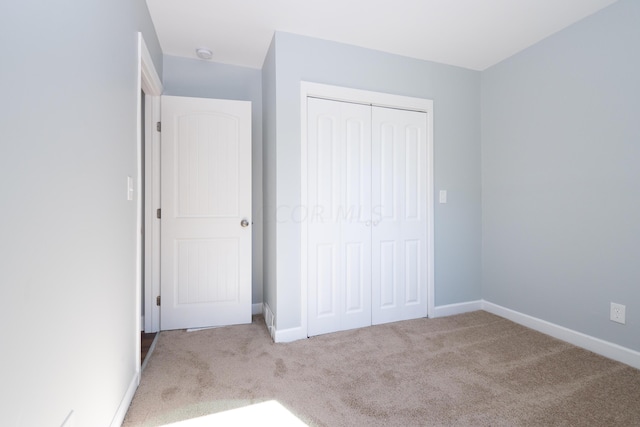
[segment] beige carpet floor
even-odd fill
[[[444,318],[413,320],[324,335],[287,344],[273,344],[261,317],[256,317],[252,324],[191,332],[169,331],[161,333],[155,351],[151,356],[123,426],[156,426],[274,399],[310,426],[640,426],[640,371],[539,333],[483,311]]]

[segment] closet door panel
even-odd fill
[[[427,146],[426,133],[427,119],[425,113],[376,107],[372,107],[372,201],[373,205],[372,236],[372,323],[377,324],[427,316],[427,259],[426,255],[427,241]]]
[[[307,137],[308,167],[308,260],[308,336],[371,325],[371,280],[370,191],[371,186],[370,157],[371,140],[370,107],[366,106],[312,98],[308,98]]]
[[[344,202],[339,220],[341,224],[341,238],[344,250],[345,273],[344,278],[344,300],[342,330],[371,325],[371,238],[370,234],[371,214],[371,114],[369,106],[345,103],[337,103],[340,107],[345,126],[344,133],[345,137]]]
[[[340,252],[340,227],[331,221],[340,205],[341,193],[340,123],[338,117],[321,111],[315,111],[312,121],[310,109],[309,132],[309,147],[308,169],[309,177],[308,190],[309,202],[306,214],[309,222],[308,237],[308,304],[309,318],[315,320],[309,324],[309,335],[323,333],[339,328],[340,324],[340,281],[341,273]]]

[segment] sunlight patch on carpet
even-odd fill
[[[275,400],[272,400],[252,405],[191,419],[164,425],[168,427],[187,427],[222,426],[259,425],[263,427],[273,426],[296,427],[308,426],[283,406]]]

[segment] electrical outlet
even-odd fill
[[[610,313],[610,320],[618,323],[625,324],[625,309],[626,309],[625,305],[615,303],[611,302]]]

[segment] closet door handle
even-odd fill
[[[373,221],[373,226],[377,226],[379,223],[379,221]]]
[[[372,226],[371,225],[371,221],[369,220],[365,222],[365,225],[368,227]]]

